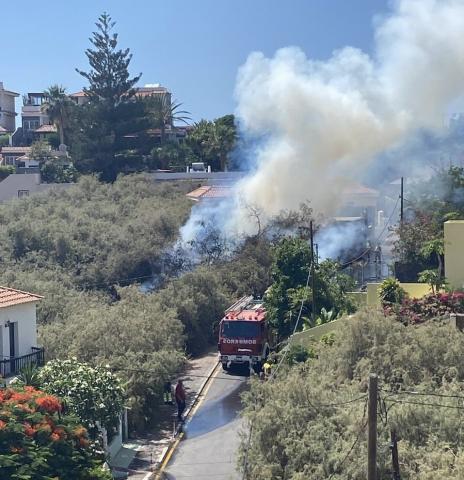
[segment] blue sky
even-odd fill
[[[88,39],[94,29],[94,23],[101,12],[108,11],[117,23],[115,30],[119,33],[120,47],[130,47],[133,54],[131,73],[143,72],[141,83],[159,83],[168,87],[195,119],[217,117],[234,111],[234,88],[237,71],[251,51],[262,51],[269,57],[279,48],[291,45],[299,46],[312,58],[323,59],[328,57],[334,49],[349,45],[371,52],[373,41],[373,16],[388,13],[388,0],[134,0],[130,1],[114,0],[48,0],[46,4],[25,0],[19,2],[1,2],[2,28],[2,51],[0,65],[0,79],[7,88],[22,94],[29,91],[41,91],[54,83],[63,84],[71,92],[81,90],[85,80],[74,71],[75,67],[86,70],[88,66],[84,51],[90,44]]]

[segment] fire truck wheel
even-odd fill
[[[228,371],[229,369],[227,365],[227,363],[222,363],[222,367],[224,371]]]

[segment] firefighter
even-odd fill
[[[265,379],[269,379],[271,377],[272,365],[270,360],[268,359],[267,359],[263,366],[264,375]]]
[[[173,405],[172,392],[172,385],[170,380],[167,380],[164,385],[164,389],[163,393],[164,401],[165,404]]]
[[[184,389],[182,380],[179,379],[176,386],[175,391],[175,398],[177,406],[178,412],[178,418],[179,422],[183,421],[182,415],[185,409],[186,405],[186,394],[185,389]]]

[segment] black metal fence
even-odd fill
[[[42,366],[44,365],[44,348],[32,347],[32,353],[18,357],[8,358],[0,360],[0,375],[4,378],[6,378],[20,373],[22,369],[26,367],[31,365]]]

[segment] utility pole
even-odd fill
[[[367,480],[377,480],[377,425],[377,412],[378,390],[378,377],[374,374],[370,374],[369,378],[368,399],[368,457]]]
[[[311,258],[311,279],[312,301],[312,325],[315,326],[316,312],[316,305],[315,282],[315,261],[314,250],[313,227],[313,222],[311,219],[310,224],[310,236]]]
[[[395,480],[401,480],[400,474],[399,463],[398,452],[397,443],[396,430],[392,429],[394,430],[391,430],[391,442],[392,464],[392,468],[393,472],[392,479]]]
[[[403,224],[404,216],[404,177],[401,177],[401,183],[400,202],[400,219],[401,225]]]

